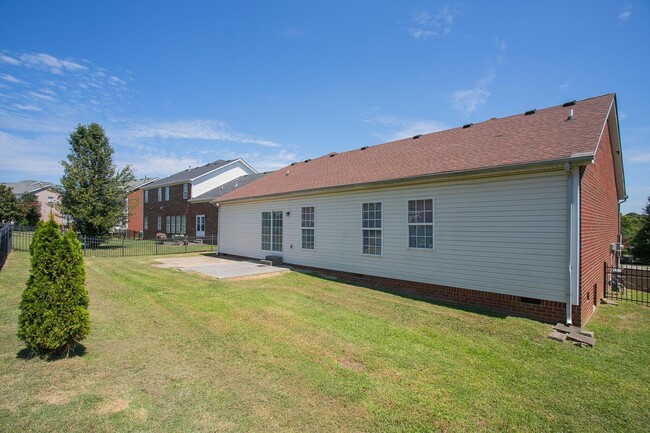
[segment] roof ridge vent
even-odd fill
[[[303,162],[307,163],[311,161],[313,159],[307,159]]]
[[[368,149],[369,146],[364,146],[360,148],[360,150],[364,150]]]
[[[289,165],[293,166],[297,164],[297,163],[298,162],[294,162]]]
[[[532,109],[532,110],[527,111],[523,114],[526,116],[530,115],[535,114],[537,110],[536,109]]]
[[[337,153],[335,152],[333,152],[329,154],[329,157],[333,157],[337,155]]]
[[[416,134],[418,135],[415,135],[411,138],[414,139],[418,139],[423,135],[421,134]]]
[[[469,128],[473,126],[473,123],[469,123],[462,126],[464,127],[461,128],[465,129]]]
[[[572,106],[576,104],[576,100],[573,100],[571,101],[566,102],[561,106],[566,107]]]

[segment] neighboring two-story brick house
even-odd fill
[[[150,239],[155,237],[157,233],[163,233],[168,236],[179,234],[216,241],[218,226],[218,208],[208,202],[194,202],[194,199],[239,178],[257,174],[257,171],[242,159],[225,161],[218,160],[200,167],[187,169],[170,176],[151,183],[143,187],[143,231],[145,238]]]
[[[143,199],[144,195],[143,188],[147,185],[160,179],[158,178],[148,178],[144,178],[135,180],[129,184],[129,194],[127,200],[128,219],[126,224],[122,229],[130,232],[137,233],[143,230]]]

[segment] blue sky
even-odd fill
[[[628,195],[623,212],[640,211],[650,193],[650,4],[646,1],[457,2],[433,1],[222,2],[118,1],[108,2],[1,0],[0,11],[0,181],[14,181],[28,178],[58,182],[68,150],[67,138],[78,123],[102,123],[114,149],[117,165],[131,164],[138,176],[164,176],[218,159],[242,157],[260,171],[276,169],[294,161],[498,117],[608,93],[617,92]]]

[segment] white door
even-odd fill
[[[205,215],[197,215],[196,218],[196,237],[201,237],[201,238],[205,237]]]

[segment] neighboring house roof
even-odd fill
[[[479,123],[377,145],[341,153],[331,153],[315,159],[292,164],[221,197],[219,202],[356,185],[442,175],[478,173],[483,171],[569,162],[589,163],[593,159],[610,112],[616,106],[614,93],[503,118],[495,118]],[[569,110],[574,110],[572,119],[568,120]],[[617,120],[615,133],[618,137]],[[623,185],[618,194],[625,190]]]
[[[24,181],[12,182],[3,182],[6,186],[11,187],[14,194],[17,195],[21,195],[27,193],[32,193],[48,189],[56,189],[55,185],[49,182],[40,181],[32,180],[22,180]]]
[[[137,179],[129,183],[128,187],[128,191],[132,192],[160,179],[160,178],[156,177],[152,178],[146,178],[146,177],[141,179]]]
[[[217,160],[200,167],[189,168],[177,173],[146,185],[146,189],[177,184],[181,183],[190,182],[197,178],[236,161],[240,161],[247,165],[243,160],[239,159],[233,160]]]
[[[245,175],[237,178],[211,190],[189,201],[192,203],[209,202],[230,192],[238,188],[248,184],[268,174],[268,172],[263,173],[258,173],[250,175]]]

